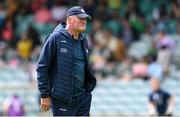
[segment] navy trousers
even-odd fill
[[[93,94],[89,93],[86,92],[81,95],[76,97],[73,97],[73,99],[72,103],[66,103],[59,100],[55,98],[51,98],[52,104],[51,102],[51,107],[53,115],[54,116],[89,116],[90,109],[91,103],[92,95]]]

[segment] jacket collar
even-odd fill
[[[66,24],[67,23],[63,22],[61,23],[55,28],[53,32],[60,32],[66,36],[68,37],[71,36],[72,37],[67,31],[65,28],[66,26]],[[82,33],[80,33],[79,36],[80,40],[84,40],[84,37]]]

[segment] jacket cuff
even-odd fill
[[[41,96],[40,94],[41,98],[46,98],[51,96],[47,94],[41,94]]]

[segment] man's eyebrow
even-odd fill
[[[82,20],[87,18],[81,18],[77,16],[80,20],[81,19]]]

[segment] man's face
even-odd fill
[[[87,22],[86,18],[80,18],[76,16],[72,16],[71,19],[71,25],[73,28],[74,29],[77,31],[82,32],[86,30],[86,22]]]

